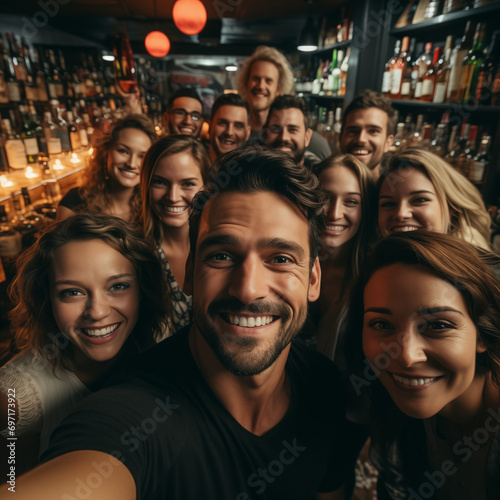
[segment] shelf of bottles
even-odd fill
[[[344,7],[337,18],[324,18],[319,37],[319,48],[307,54],[305,62],[295,76],[296,91],[299,96],[310,98],[319,98],[338,101],[343,99],[346,93],[346,86],[350,55],[350,47],[353,34],[352,9],[348,10]]]
[[[483,190],[489,177],[490,149],[498,134],[500,110],[500,31],[495,31],[499,25],[491,19],[500,17],[500,2],[479,5],[486,2],[449,1],[440,2],[426,2],[426,9],[420,9],[420,3],[413,3],[413,8],[406,9],[390,34],[396,38],[393,55],[385,65],[380,91],[393,102],[401,117],[406,116],[415,121],[413,133],[416,142],[424,141],[424,146],[429,147],[432,142],[439,142],[441,156],[445,156],[457,169]],[[405,129],[407,142],[408,126],[399,118],[397,144]],[[449,29],[445,31],[450,34],[443,39],[443,22]]]
[[[0,145],[0,204],[23,187],[34,190],[49,175],[59,178],[84,167],[89,154],[89,149],[100,140],[127,111],[125,107],[128,88],[118,91],[114,82],[127,83],[126,78],[118,78],[116,63],[105,62],[97,50],[91,53],[75,49],[58,49],[50,47],[28,45],[23,38],[19,39],[8,32],[0,36],[0,114],[1,122]],[[150,116],[161,131],[161,102],[158,82],[150,61],[137,60],[134,83],[140,87],[142,111]]]

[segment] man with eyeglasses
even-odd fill
[[[203,103],[198,93],[193,88],[180,88],[174,92],[167,102],[167,110],[164,114],[163,119],[164,123],[168,130],[170,135],[179,134],[189,135],[198,138],[200,134],[204,121],[203,116]]]

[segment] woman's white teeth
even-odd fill
[[[416,386],[428,384],[432,382],[437,379],[437,377],[427,378],[408,378],[404,377],[394,374],[392,374],[395,380],[405,385],[414,386]]]
[[[167,206],[163,208],[165,208],[165,211],[173,213],[180,213],[186,210],[187,207],[179,207]]]
[[[102,337],[110,334],[118,328],[119,324],[118,322],[117,324],[98,329],[91,329],[89,328],[81,329],[87,336],[92,337]]]
[[[347,228],[345,227],[347,226],[335,225],[327,225],[326,228],[327,230],[332,231],[341,231]]]
[[[393,228],[393,232],[405,232],[414,231],[418,229],[418,227],[414,226],[400,226]]]
[[[264,326],[272,322],[273,320],[272,316],[263,316],[253,317],[255,316],[249,317],[243,316],[229,315],[229,319],[231,324],[243,327],[247,327],[251,328],[255,327]]]

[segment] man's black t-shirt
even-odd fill
[[[128,374],[121,377],[120,383],[97,392],[81,403],[53,434],[50,449],[43,455],[45,460],[76,450],[96,450],[118,457],[130,471],[136,483],[138,500],[194,500],[200,499],[229,500],[272,499],[303,500],[312,498],[316,492],[334,491],[343,484],[343,456],[342,443],[345,407],[340,378],[332,363],[324,356],[293,342],[286,366],[292,397],[291,407],[281,422],[262,436],[256,436],[241,426],[224,407],[203,379],[189,349],[187,329],[167,339],[142,356]]]

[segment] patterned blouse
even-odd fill
[[[162,339],[166,338],[174,334],[192,322],[192,297],[184,293],[175,279],[167,259],[162,247],[159,244],[156,249],[161,260],[163,275],[166,281],[173,305],[173,312],[172,319],[169,323],[162,337]]]

